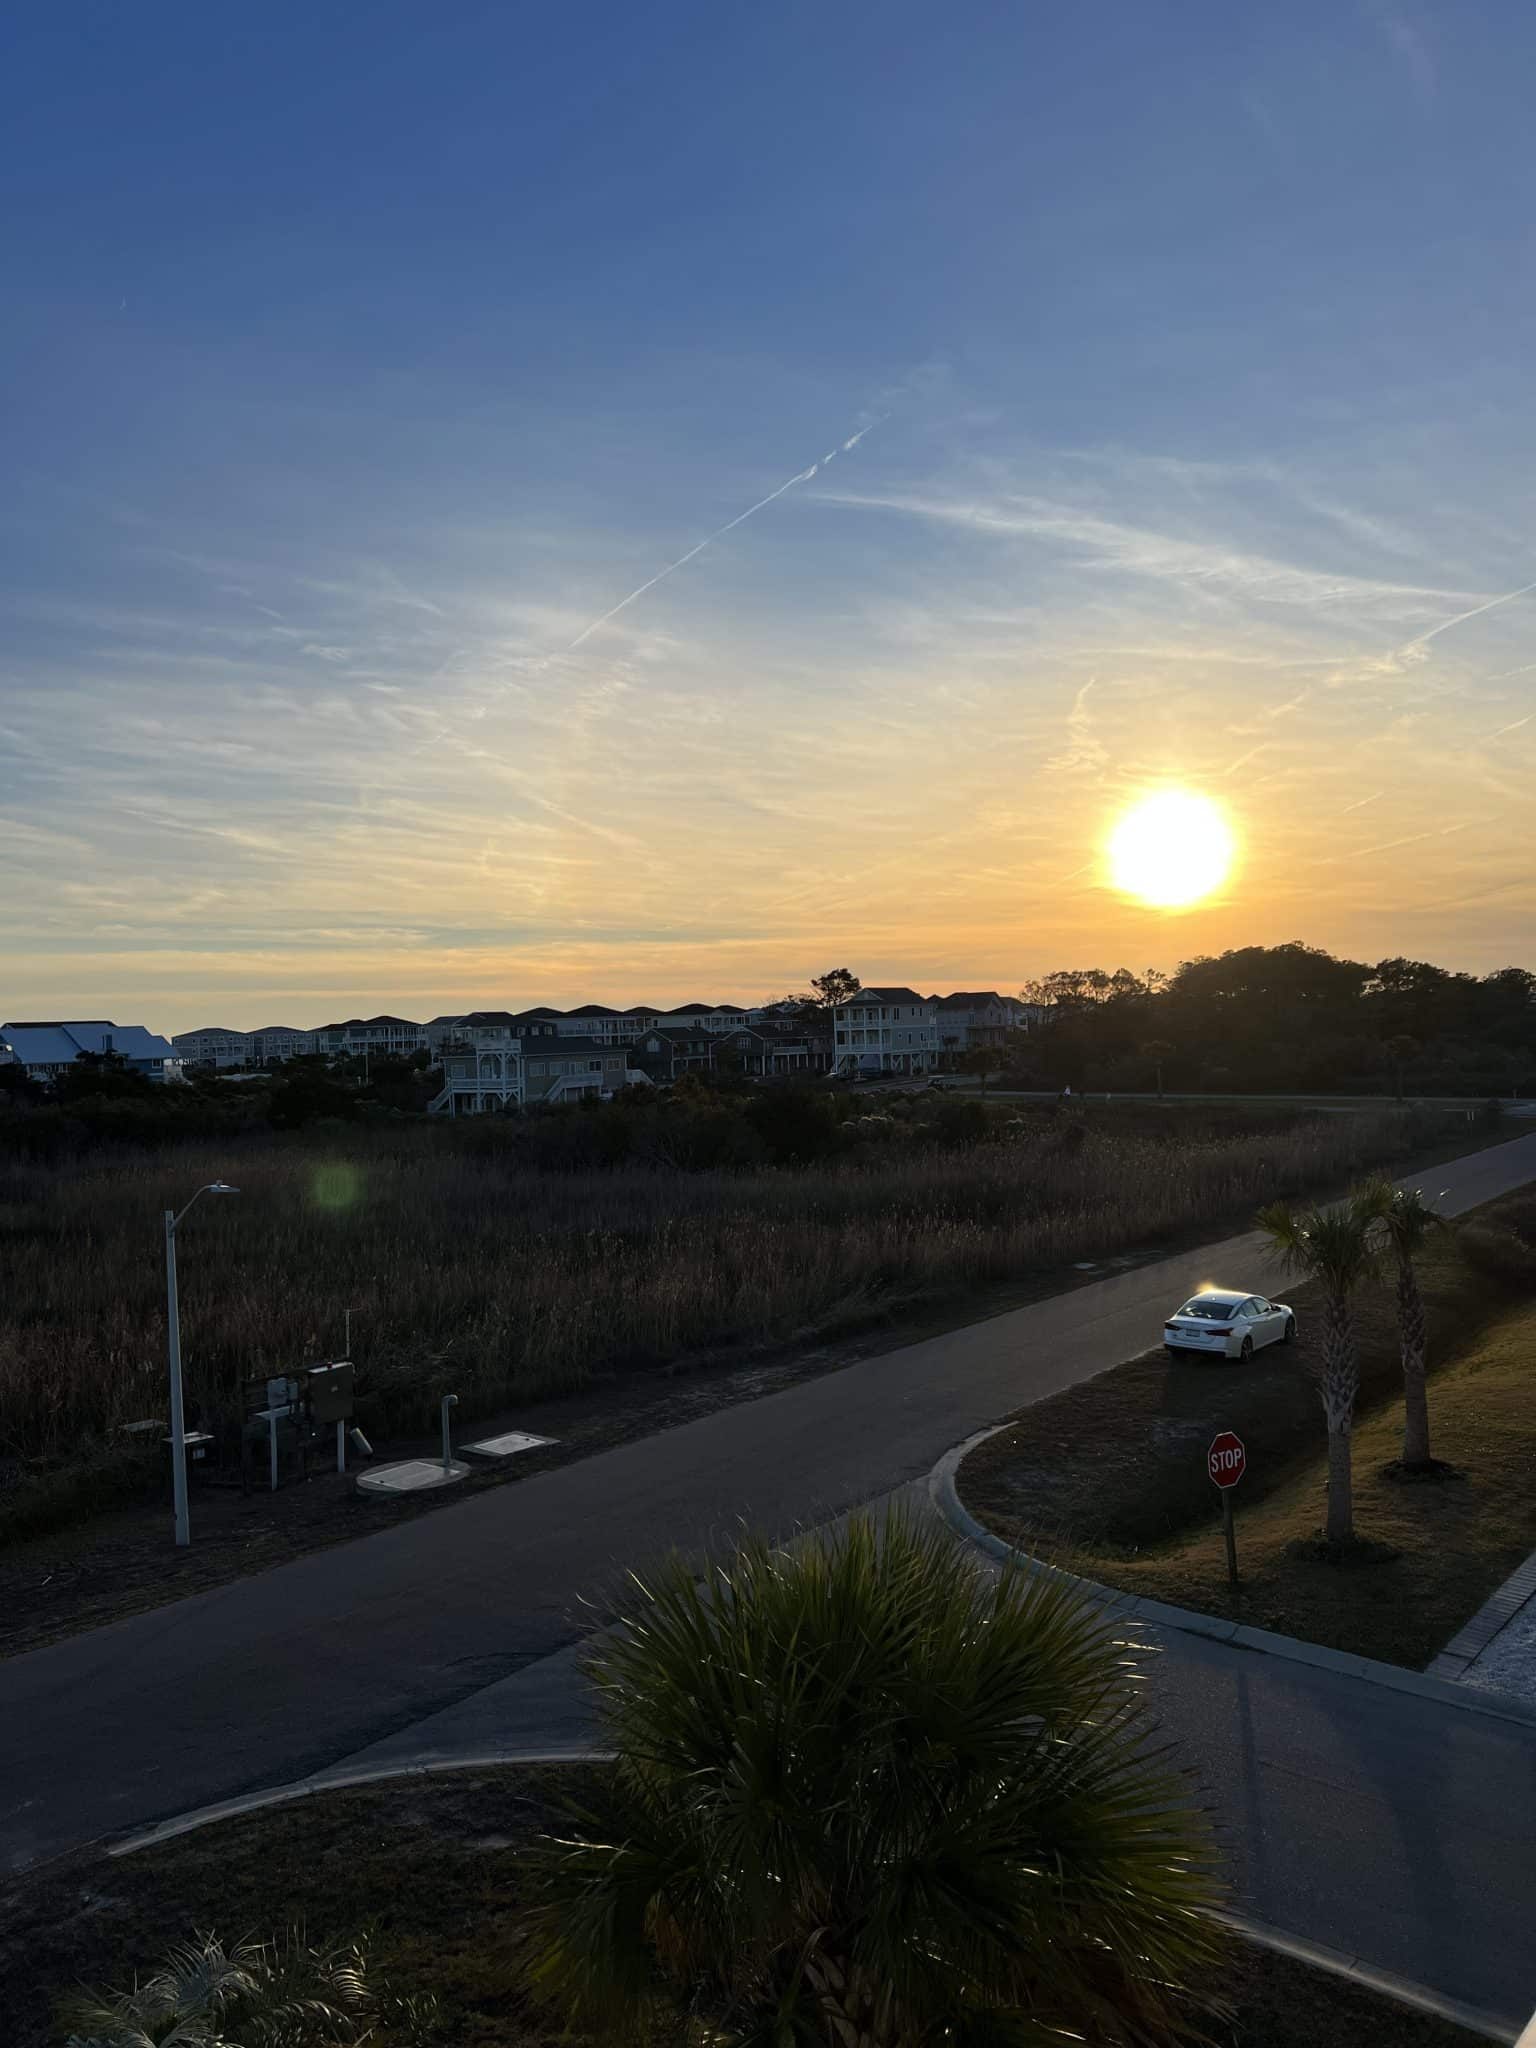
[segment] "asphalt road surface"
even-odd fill
[[[393,1738],[448,1708],[538,1696],[544,1676],[569,1672],[568,1657],[539,1668],[598,1618],[623,1573],[677,1544],[689,1548],[747,1522],[781,1532],[830,1517],[922,1477],[947,1447],[1001,1415],[1110,1366],[1156,1339],[1165,1311],[1204,1282],[1279,1292],[1281,1274],[1249,1235],[1127,1272],[845,1369],[187,1600],[0,1663],[0,1869],[14,1870],[86,1842],[257,1787],[292,1780]],[[1245,1910],[1490,2009],[1520,2016],[1536,1999],[1536,1828],[1536,1731],[1184,1635],[1147,1633],[1159,1645],[1153,1695],[1224,1814]],[[1426,1178],[1454,1214],[1536,1178],[1536,1133],[1438,1167]]]

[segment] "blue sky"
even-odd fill
[[[1480,969],[1531,956],[1536,919],[1528,795],[1536,741],[1532,398],[1536,160],[1528,136],[1536,21],[1517,7],[1413,8],[866,7],[51,9],[0,29],[0,366],[9,400],[0,558],[0,1014],[129,1011],[161,1026],[315,1020],[337,1007],[764,993],[846,960],[865,976],[1004,986],[1069,960],[1163,964],[1226,944],[1298,936],[1371,958],[1404,950]],[[1245,847],[1230,888],[1175,919],[1108,895],[1097,855],[1107,826],[1140,789],[1176,779],[1224,801]],[[755,504],[757,510],[605,619],[622,601]]]

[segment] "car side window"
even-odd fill
[[[1255,1314],[1260,1315],[1268,1313],[1270,1309],[1270,1305],[1266,1299],[1255,1297],[1249,1305]]]
[[[1237,1312],[1240,1317],[1252,1317],[1256,1312],[1256,1303],[1251,1299],[1242,1303]]]

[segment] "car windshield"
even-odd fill
[[[1206,1297],[1195,1297],[1186,1303],[1178,1313],[1183,1316],[1219,1321],[1229,1321],[1236,1311],[1237,1304]]]

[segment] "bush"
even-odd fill
[[[945,1098],[932,1121],[938,1137],[945,1143],[958,1145],[974,1143],[988,1133],[991,1120],[983,1103],[976,1099]]]
[[[285,1075],[272,1091],[268,1109],[269,1120],[274,1128],[280,1130],[294,1129],[323,1120],[349,1121],[357,1115],[358,1105],[354,1091],[320,1071],[300,1068]]]
[[[842,1148],[843,1140],[834,1100],[826,1094],[796,1087],[766,1089],[753,1096],[745,1111],[747,1121],[760,1140],[769,1159],[776,1164],[806,1165],[831,1157]]]
[[[730,2039],[788,2043],[1085,2040],[1142,2045],[1203,2037],[1189,1986],[1219,1958],[1226,1938],[1208,1916],[1221,1895],[1210,1831],[1179,1776],[1150,1745],[1135,1682],[1096,1608],[1060,1582],[986,1573],[938,1527],[862,1517],[785,1551],[753,1538],[704,1581],[680,1558],[648,1585],[590,1666],[615,1767],[588,1808],[527,1858],[533,1890],[525,1954],[533,1984],[575,2025],[662,2039],[672,2025],[729,2017]]]
[[[1515,1231],[1498,1222],[1484,1221],[1463,1226],[1456,1235],[1464,1257],[1475,1271],[1502,1284],[1527,1292],[1536,1290],[1536,1250]]]
[[[0,1462],[0,1543],[48,1532],[143,1497],[158,1482],[164,1485],[168,1472],[167,1449],[156,1434],[147,1445],[142,1438],[95,1439],[73,1450],[68,1456],[43,1460]]]

